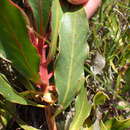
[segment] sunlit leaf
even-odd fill
[[[85,11],[82,8],[81,10],[70,13],[65,13],[62,18],[60,26],[59,39],[59,56],[57,59],[55,73],[55,77],[56,85],[58,92],[58,102],[61,106],[61,108],[65,109],[71,102],[72,101],[74,97],[80,89],[81,87],[81,85],[79,85],[80,80],[84,77],[84,63],[86,56],[86,43],[88,31],[88,23],[86,17]],[[80,27],[80,31],[79,29]]]
[[[107,130],[117,130],[115,129],[119,130],[123,130],[127,128],[130,128],[130,118],[122,120],[119,120],[115,118],[111,118],[113,119],[110,119],[105,122],[105,126],[107,127]]]
[[[108,95],[103,92],[99,91],[94,97],[93,101],[94,105],[101,105],[105,103],[106,99],[109,99]]]
[[[84,87],[85,86],[81,86],[83,87],[79,95],[77,97],[75,106],[76,110],[76,112],[72,122],[70,126],[70,129],[68,130],[80,130],[80,129],[83,124],[85,120],[89,115],[91,111],[91,106],[88,101],[87,98],[87,94],[85,93],[87,93],[85,88]]]
[[[100,129],[103,130],[108,130],[106,126],[105,125],[101,119],[100,124]]]

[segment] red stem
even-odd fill
[[[47,84],[45,85],[49,85],[48,72],[46,61],[46,49],[44,48],[42,48],[42,54],[40,66],[40,76],[42,80]]]
[[[44,93],[48,93],[49,87],[49,78],[50,76],[48,72],[48,68],[46,54],[46,48],[44,47],[45,45],[45,41],[43,40],[39,40],[38,45],[38,49],[39,53],[41,56],[40,70],[39,74],[40,72],[40,76],[42,80],[43,80],[45,84],[42,86],[41,86],[43,90]],[[52,112],[52,108],[50,105],[49,107],[45,109],[45,113],[48,126],[48,129],[51,130],[57,130],[55,119],[53,116]]]
[[[41,39],[39,39],[38,46],[38,50],[41,57],[40,66],[39,70],[40,69],[39,71],[41,72],[39,72],[41,79],[44,83],[45,84],[41,85],[41,88],[45,94],[46,93],[48,92],[49,82],[49,78],[48,69],[46,55],[46,48],[44,48],[45,44],[45,40]]]

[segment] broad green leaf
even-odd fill
[[[44,34],[47,28],[49,20],[51,6],[52,0],[29,0],[27,1],[29,5],[30,6],[33,13],[34,19],[30,19],[32,23],[33,22],[35,21],[37,23],[33,23],[36,24],[37,31],[42,35]],[[28,15],[30,15],[29,13]]]
[[[93,101],[94,105],[101,105],[105,103],[106,99],[109,99],[108,95],[107,95],[103,92],[99,91],[94,97]]]
[[[84,63],[86,56],[86,43],[88,31],[88,23],[86,17],[85,11],[82,9],[77,11],[69,13],[65,13],[62,18],[60,26],[59,39],[59,56],[57,59],[55,71],[55,79],[56,85],[58,92],[58,103],[60,104],[61,108],[65,109],[71,102],[79,90],[80,90],[81,86],[79,83],[82,78],[83,78],[84,74]]]
[[[6,55],[8,59],[12,61],[18,71],[22,73],[26,78],[35,82],[38,82],[39,78],[39,73],[38,75],[39,67],[39,60],[40,60],[36,50],[31,43],[29,39],[28,34],[26,28],[26,24],[24,19],[23,16],[20,11],[6,0],[1,0],[0,3],[0,45],[1,43],[3,47]]]
[[[58,36],[60,21],[61,23],[61,19],[63,15],[63,11],[61,7],[60,1],[58,0],[53,0],[51,10],[51,39],[50,48],[47,61],[50,62],[53,58],[54,60],[55,52],[56,54],[57,44]]]
[[[127,128],[130,128],[130,118],[122,120],[119,120],[115,118],[111,118],[113,119],[110,119],[105,122],[105,126],[107,127],[107,130],[123,130]]]
[[[91,106],[88,101],[87,98],[87,93],[86,95],[87,92],[83,85],[81,86],[83,87],[80,93],[77,97],[75,106],[76,110],[76,112],[72,122],[70,126],[70,129],[68,130],[80,130],[80,129],[83,124],[85,120],[90,114],[91,110]]]
[[[42,108],[46,106],[42,105],[41,105],[27,99],[22,96],[11,87],[5,77],[1,74],[0,75],[0,93],[6,100],[10,102],[19,104],[24,105],[30,105],[39,107],[43,107]]]

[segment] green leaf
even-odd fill
[[[39,69],[39,62],[40,60],[36,50],[33,46],[29,40],[28,34],[26,28],[26,24],[22,14],[19,9],[18,9],[11,4],[6,0],[1,0],[0,3],[0,43],[3,46],[4,50],[3,50],[6,55],[8,59],[12,61],[18,71],[20,72],[26,77],[30,80],[31,80],[35,82],[39,82],[38,81],[40,77],[38,73]]]
[[[8,123],[11,119],[12,118],[10,114],[4,109],[0,108],[0,121],[4,126],[5,127],[6,127]]]
[[[31,23],[35,21],[36,23],[36,29],[37,27],[36,31],[40,33],[42,35],[44,34],[47,28],[49,20],[51,6],[52,0],[29,0],[27,1],[29,5],[30,6],[33,13],[34,19],[30,19],[31,21]],[[29,13],[28,15],[30,15]]]
[[[25,130],[41,130],[36,128],[35,128],[31,126],[30,126],[24,122],[24,121],[19,118],[16,118],[16,121],[20,126],[22,128]]]
[[[6,55],[3,47],[1,41],[0,42],[0,58],[4,58],[5,60],[6,56]]]
[[[111,119],[106,121],[105,124],[107,128],[107,130],[117,130],[115,129],[119,130],[123,130],[127,128],[130,128],[130,118],[122,120],[119,120],[115,118],[113,118]]]
[[[91,106],[88,101],[87,98],[87,93],[86,95],[87,92],[83,85],[81,86],[83,87],[80,93],[77,97],[75,106],[76,108],[76,112],[72,122],[70,126],[70,129],[68,130],[79,130],[83,124],[85,120],[90,114],[91,110]]]
[[[94,97],[93,101],[94,105],[101,105],[105,103],[106,99],[109,99],[108,95],[107,95],[103,92],[100,91],[97,93],[96,94]]]
[[[53,0],[51,10],[51,15],[52,13],[51,20],[51,32],[52,30],[51,35],[51,39],[50,48],[47,61],[50,62],[53,58],[54,60],[55,52],[56,54],[57,44],[59,30],[59,26],[61,21],[61,19],[63,15],[63,11],[61,7],[61,5],[59,1],[60,0]]]
[[[103,130],[108,130],[106,126],[105,125],[101,119],[100,124],[100,129]]]
[[[82,8],[81,10],[70,13],[65,13],[62,18],[60,26],[59,39],[59,56],[57,59],[55,72],[55,76],[56,86],[58,90],[58,102],[63,110],[64,109],[71,103],[71,102],[79,90],[80,90],[81,86],[79,83],[80,81],[84,76],[84,63],[86,56],[86,45],[88,30],[88,23],[86,17],[85,11]]]
[[[20,94],[13,89],[9,84],[6,78],[1,74],[0,75],[0,94],[8,101],[12,103],[15,103],[23,105],[30,105],[38,107],[42,107],[42,108],[46,106],[42,105],[41,105],[27,99],[22,96],[20,96]]]

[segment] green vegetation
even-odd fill
[[[15,3],[10,0],[1,0],[0,3],[0,129],[3,130],[19,129],[30,130],[86,130],[125,130],[130,129],[130,22],[130,0],[103,0],[102,5],[94,17],[92,17],[88,22],[83,7],[70,5],[67,1],[51,0],[46,1],[42,0],[30,0],[23,2],[14,0]]]

